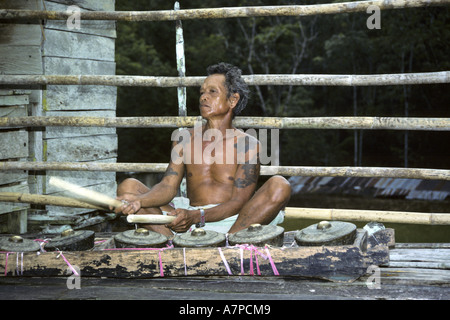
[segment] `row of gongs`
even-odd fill
[[[352,223],[336,221],[323,221],[296,232],[295,237],[296,243],[300,246],[344,245],[353,244],[356,237],[356,226]],[[283,246],[284,238],[284,228],[278,226],[254,224],[247,228],[233,234],[228,235],[228,244],[232,246],[238,244],[250,244],[256,246],[263,246],[268,245],[280,247]],[[114,239],[117,247],[125,248],[128,247],[147,247],[150,245],[153,247],[163,247],[168,243],[168,238],[158,233],[141,228],[136,230],[129,230],[115,236]],[[221,233],[209,230],[205,230],[200,228],[190,232],[176,235],[172,241],[175,247],[218,247],[226,245],[226,235]]]
[[[323,221],[296,232],[295,240],[299,246],[344,245],[352,244],[356,237],[356,226],[352,223],[336,221]],[[257,246],[263,246],[268,245],[282,247],[284,239],[284,230],[281,226],[263,225],[256,224],[236,233],[228,235],[228,244],[232,246],[238,244],[251,244]],[[130,230],[114,235],[115,248],[129,248],[164,247],[169,243],[169,238],[161,234],[142,228]],[[78,251],[89,250],[94,247],[95,231],[84,230],[76,231],[70,230],[65,231],[59,236],[48,241],[45,246],[45,251]],[[171,242],[176,247],[218,247],[226,245],[226,235],[211,230],[195,229],[194,231],[176,235]],[[26,239],[18,236],[0,238],[0,251],[21,252],[37,251],[41,248],[38,242]]]

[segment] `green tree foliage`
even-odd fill
[[[450,35],[447,7],[432,7],[381,11],[381,29],[369,30],[366,26],[367,12],[303,17],[273,17],[191,20],[183,20],[187,76],[205,75],[207,65],[224,61],[240,66],[244,74],[369,74],[442,71],[449,70],[450,62],[448,58]],[[251,100],[242,115],[251,116],[307,117],[318,116],[379,116],[448,117],[450,113],[448,108],[450,95],[448,84],[438,85],[346,87],[324,86],[251,86]],[[398,166],[447,168],[450,161],[450,134],[446,132],[415,132],[355,130],[282,130],[280,137],[280,159],[282,165],[331,165]],[[175,52],[175,22],[118,22],[117,55],[117,74],[132,75],[177,76]],[[119,162],[168,162],[171,129],[119,129]],[[117,116],[178,115],[176,88],[119,88]],[[274,0],[242,0],[224,1],[179,1],[182,9],[245,6],[302,4],[341,2],[329,0],[303,2]],[[174,4],[167,1],[117,0],[115,10],[172,10]],[[187,88],[188,115],[198,115],[198,88]]]

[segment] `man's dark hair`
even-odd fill
[[[250,91],[247,85],[241,76],[243,71],[237,67],[227,63],[222,62],[217,64],[209,66],[207,69],[208,76],[215,74],[223,74],[225,77],[225,86],[228,92],[227,94],[227,98],[231,97],[232,94],[239,93],[240,98],[236,106],[233,110],[233,117],[237,115],[246,107],[248,100]]]

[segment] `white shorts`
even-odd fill
[[[214,222],[206,222],[204,227],[201,227],[206,230],[210,230],[222,233],[227,233],[233,225],[238,218],[238,214],[232,216],[222,220]],[[214,207],[220,204],[212,204],[201,206],[191,206],[188,198],[182,197],[175,197],[170,203],[174,208],[178,208],[190,210],[206,209]],[[278,214],[273,221],[270,222],[270,225],[276,225],[281,224],[284,220],[285,211],[281,210]],[[195,230],[195,225],[191,226],[191,230]],[[168,212],[163,211],[163,214],[167,214]]]

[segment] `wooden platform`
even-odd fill
[[[389,261],[389,246],[395,245],[394,229],[386,229],[376,233],[377,237],[368,238],[366,230],[357,229],[355,239],[352,244],[335,246],[298,246],[294,239],[295,232],[285,232],[284,237],[284,245],[280,247],[267,246],[261,247],[242,245],[221,247],[185,248],[177,248],[172,246],[161,248],[115,248],[114,238],[111,234],[101,237],[96,233],[97,243],[93,249],[81,251],[47,252],[3,253],[0,257],[0,268],[3,276],[47,277],[64,276],[73,272],[72,264],[83,277],[129,278],[140,279],[159,277],[208,276],[238,276],[253,275],[264,276],[278,275],[322,279],[338,282],[352,282],[366,274],[369,266],[387,265]],[[373,244],[372,238],[379,239]]]
[[[389,263],[379,269],[379,289],[371,289],[368,283],[377,284],[374,280],[376,273],[370,273],[352,282],[336,282],[293,276],[259,276],[241,275],[159,277],[149,279],[135,278],[131,279],[100,277],[79,277],[79,289],[68,289],[67,283],[76,283],[69,276],[49,277],[28,277],[14,276],[0,277],[0,300],[37,299],[69,299],[90,299],[111,300],[115,299],[136,300],[176,300],[180,303],[185,303],[185,300],[239,300],[243,301],[258,300],[287,300],[310,299],[314,300],[388,299],[400,300],[417,299],[446,300],[450,299],[450,244],[411,244],[399,243],[389,251]]]
[[[0,278],[0,300],[37,299],[58,299],[67,300],[78,299],[111,300],[115,299],[136,300],[179,300],[215,300],[240,300],[248,302],[252,300],[296,300],[301,299],[322,300],[383,299],[402,300],[417,299],[446,300],[450,299],[450,244],[397,244],[396,248],[390,251],[390,266],[380,267],[380,289],[369,289],[366,283],[369,275],[351,283],[340,283],[294,277],[276,276],[265,277],[251,276],[182,277],[172,278],[137,279],[81,278],[80,289],[67,289],[67,277],[33,278],[13,276]]]

